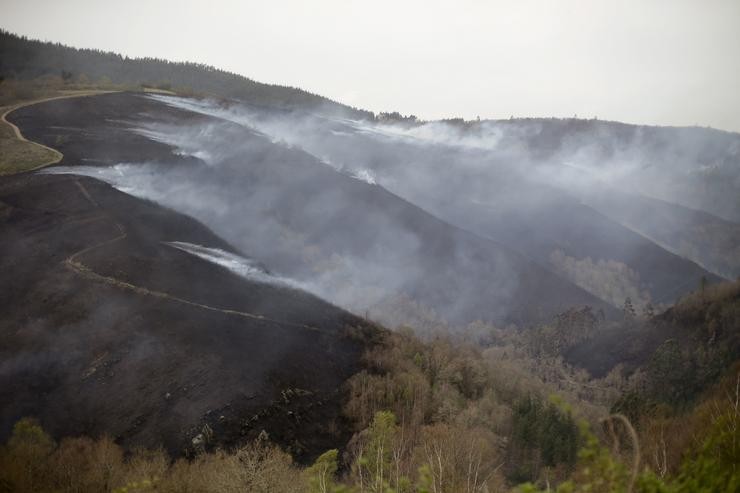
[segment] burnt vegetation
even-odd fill
[[[735,197],[727,175],[692,176],[680,185],[694,191],[692,206],[712,202],[713,215],[660,201],[661,229],[640,214],[659,201],[640,197],[641,208],[621,208],[626,198],[616,192],[578,198],[514,175],[500,162],[487,163],[501,176],[491,197],[511,186],[524,198],[546,195],[542,202],[505,211],[470,201],[459,204],[425,188],[389,189],[329,161],[353,156],[382,173],[397,154],[432,165],[414,178],[479,154],[389,140],[388,148],[350,134],[331,114],[382,125],[373,129],[410,131],[427,123],[395,112],[372,114],[297,89],[264,84],[204,65],[142,59],[30,40],[2,31],[0,35],[0,105],[49,95],[48,88],[107,88],[120,93],[48,102],[15,110],[8,118],[30,139],[62,151],[61,168],[0,178],[0,492],[130,492],[149,491],[198,492],[417,493],[515,491],[679,492],[740,490],[740,283],[721,279],[737,272]],[[514,119],[494,124],[516,131],[501,140],[510,149],[525,147],[538,157],[558,155],[568,139],[589,140],[599,129],[616,134],[612,146],[601,143],[598,156],[618,154],[624,143],[646,136],[652,157],[684,130],[646,129],[599,121]],[[328,136],[282,141],[285,119],[313,124],[331,120]],[[735,161],[721,150],[736,137],[710,133],[699,158],[725,166]],[[200,104],[216,96],[216,110],[250,109],[251,123],[176,106]],[[478,138],[488,122],[452,119],[441,124]],[[223,253],[220,262],[173,247],[173,241]],[[144,87],[191,97],[168,101],[140,94]],[[455,184],[442,173],[426,182],[434,192]],[[115,181],[106,170],[122,177],[133,168],[139,181]],[[541,131],[517,137],[520,127],[535,124]],[[716,203],[700,190],[720,190]],[[655,229],[660,245],[642,234]],[[475,166],[466,179],[479,180]],[[341,145],[321,147],[335,137]]]

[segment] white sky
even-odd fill
[[[396,110],[429,119],[445,117],[574,116],[666,125],[706,125],[740,132],[740,0],[541,0],[454,0],[334,0],[194,1],[0,0],[0,26],[15,33],[76,46],[116,51],[129,56],[150,56],[207,63],[265,82],[297,86],[349,104],[376,111]]]

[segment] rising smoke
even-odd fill
[[[172,245],[249,276],[255,260],[269,267],[273,280],[283,279],[357,312],[371,311],[381,318],[384,304],[403,295],[436,309],[445,320],[467,323],[475,319],[523,322],[522,314],[538,306],[531,288],[532,278],[555,272],[615,305],[619,299],[591,286],[594,273],[573,270],[573,266],[615,265],[611,271],[631,274],[617,280],[623,292],[640,292],[659,301],[669,301],[668,288],[676,279],[656,276],[642,256],[657,255],[658,247],[644,239],[655,231],[674,237],[679,226],[658,228],[659,217],[641,213],[639,221],[625,216],[635,194],[648,204],[656,202],[687,206],[726,218],[715,218],[728,235],[740,234],[731,220],[740,220],[740,194],[726,193],[714,198],[703,196],[697,182],[734,172],[729,191],[740,190],[738,135],[709,133],[701,140],[686,129],[655,129],[600,122],[569,121],[516,121],[397,123],[352,120],[337,114],[279,110],[168,96],[148,96],[157,102],[209,117],[192,124],[146,118],[127,122],[130,131],[173,147],[174,155],[194,158],[203,165],[164,166],[154,162],[120,164],[105,168],[69,167],[49,170],[91,175],[108,182],[127,193],[155,201],[199,219],[245,254],[241,260],[203,247]],[[573,303],[599,302],[575,290],[554,301],[543,302],[542,313]],[[694,274],[702,269],[676,257],[677,277]],[[676,241],[652,238],[680,255],[680,242],[693,241],[690,231]],[[730,254],[725,270],[740,272],[740,255]],[[571,258],[569,270],[553,264],[553,258]],[[694,257],[711,268],[713,259]]]

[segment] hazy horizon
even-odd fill
[[[397,111],[427,119],[451,118],[565,117],[594,118],[642,124],[711,127],[740,132],[740,59],[732,49],[740,45],[740,3],[731,0],[691,1],[594,2],[570,1],[545,4],[528,0],[505,6],[503,2],[405,2],[399,6],[385,0],[368,5],[354,1],[329,0],[310,5],[297,1],[257,2],[148,2],[140,7],[113,11],[102,3],[83,0],[57,3],[41,0],[2,0],[3,28],[21,35],[80,47],[112,51],[131,57],[152,57],[204,63],[263,82],[298,87],[347,104],[373,111]]]

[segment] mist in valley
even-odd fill
[[[356,119],[333,108],[311,111],[275,109],[231,102],[154,95],[147,98],[203,118],[183,122],[158,119],[156,112],[123,123],[131,132],[172,147],[172,161],[121,163],[109,167],[56,167],[48,172],[85,174],[107,181],[126,193],[154,201],[198,219],[231,244],[238,253],[293,283],[351,311],[394,325],[432,311],[440,324],[466,325],[474,321],[523,324],[546,319],[572,303],[619,309],[628,297],[640,308],[667,305],[697,286],[701,278],[731,277],[740,271],[740,251],[727,245],[740,237],[740,228],[728,219],[740,217],[736,194],[702,195],[703,183],[729,174],[729,191],[736,189],[739,140],[736,135],[700,129],[637,127],[608,122],[580,120],[443,121],[429,122]],[[569,298],[541,301],[553,292],[531,292],[532,278],[544,273],[573,290]],[[400,300],[409,300],[406,319],[391,319],[386,312]],[[632,211],[637,200],[663,207],[641,208],[637,215]],[[716,225],[714,235],[705,235],[707,224]]]

